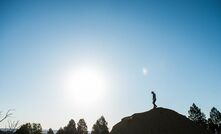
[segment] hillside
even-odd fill
[[[114,126],[110,134],[210,134],[207,130],[201,127],[194,123],[184,116],[174,111],[168,109],[162,108],[158,108],[142,113],[138,113],[133,115],[129,117],[124,118],[118,123]]]

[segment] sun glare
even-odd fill
[[[67,96],[69,100],[75,101],[77,103],[81,105],[86,105],[91,104],[97,102],[103,97],[105,90],[106,82],[102,74],[99,70],[90,68],[79,68],[81,69],[77,69],[73,72],[71,74],[70,72],[65,85],[67,90],[65,91]]]

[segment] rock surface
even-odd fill
[[[129,117],[123,118],[120,122],[115,125],[110,133],[111,134],[210,134],[206,129],[196,124],[184,116],[172,110],[167,109],[163,108],[158,108],[142,113],[138,113],[133,115]]]

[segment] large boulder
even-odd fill
[[[206,129],[193,122],[184,116],[172,110],[167,109],[163,108],[156,108],[149,111],[142,113],[138,113],[128,117],[124,118],[118,123],[114,126],[110,134],[211,134]]]

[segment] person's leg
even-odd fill
[[[153,104],[154,108],[157,108],[157,105],[155,104],[156,100],[153,100]]]
[[[154,104],[154,108],[157,108],[157,106],[158,105]]]

